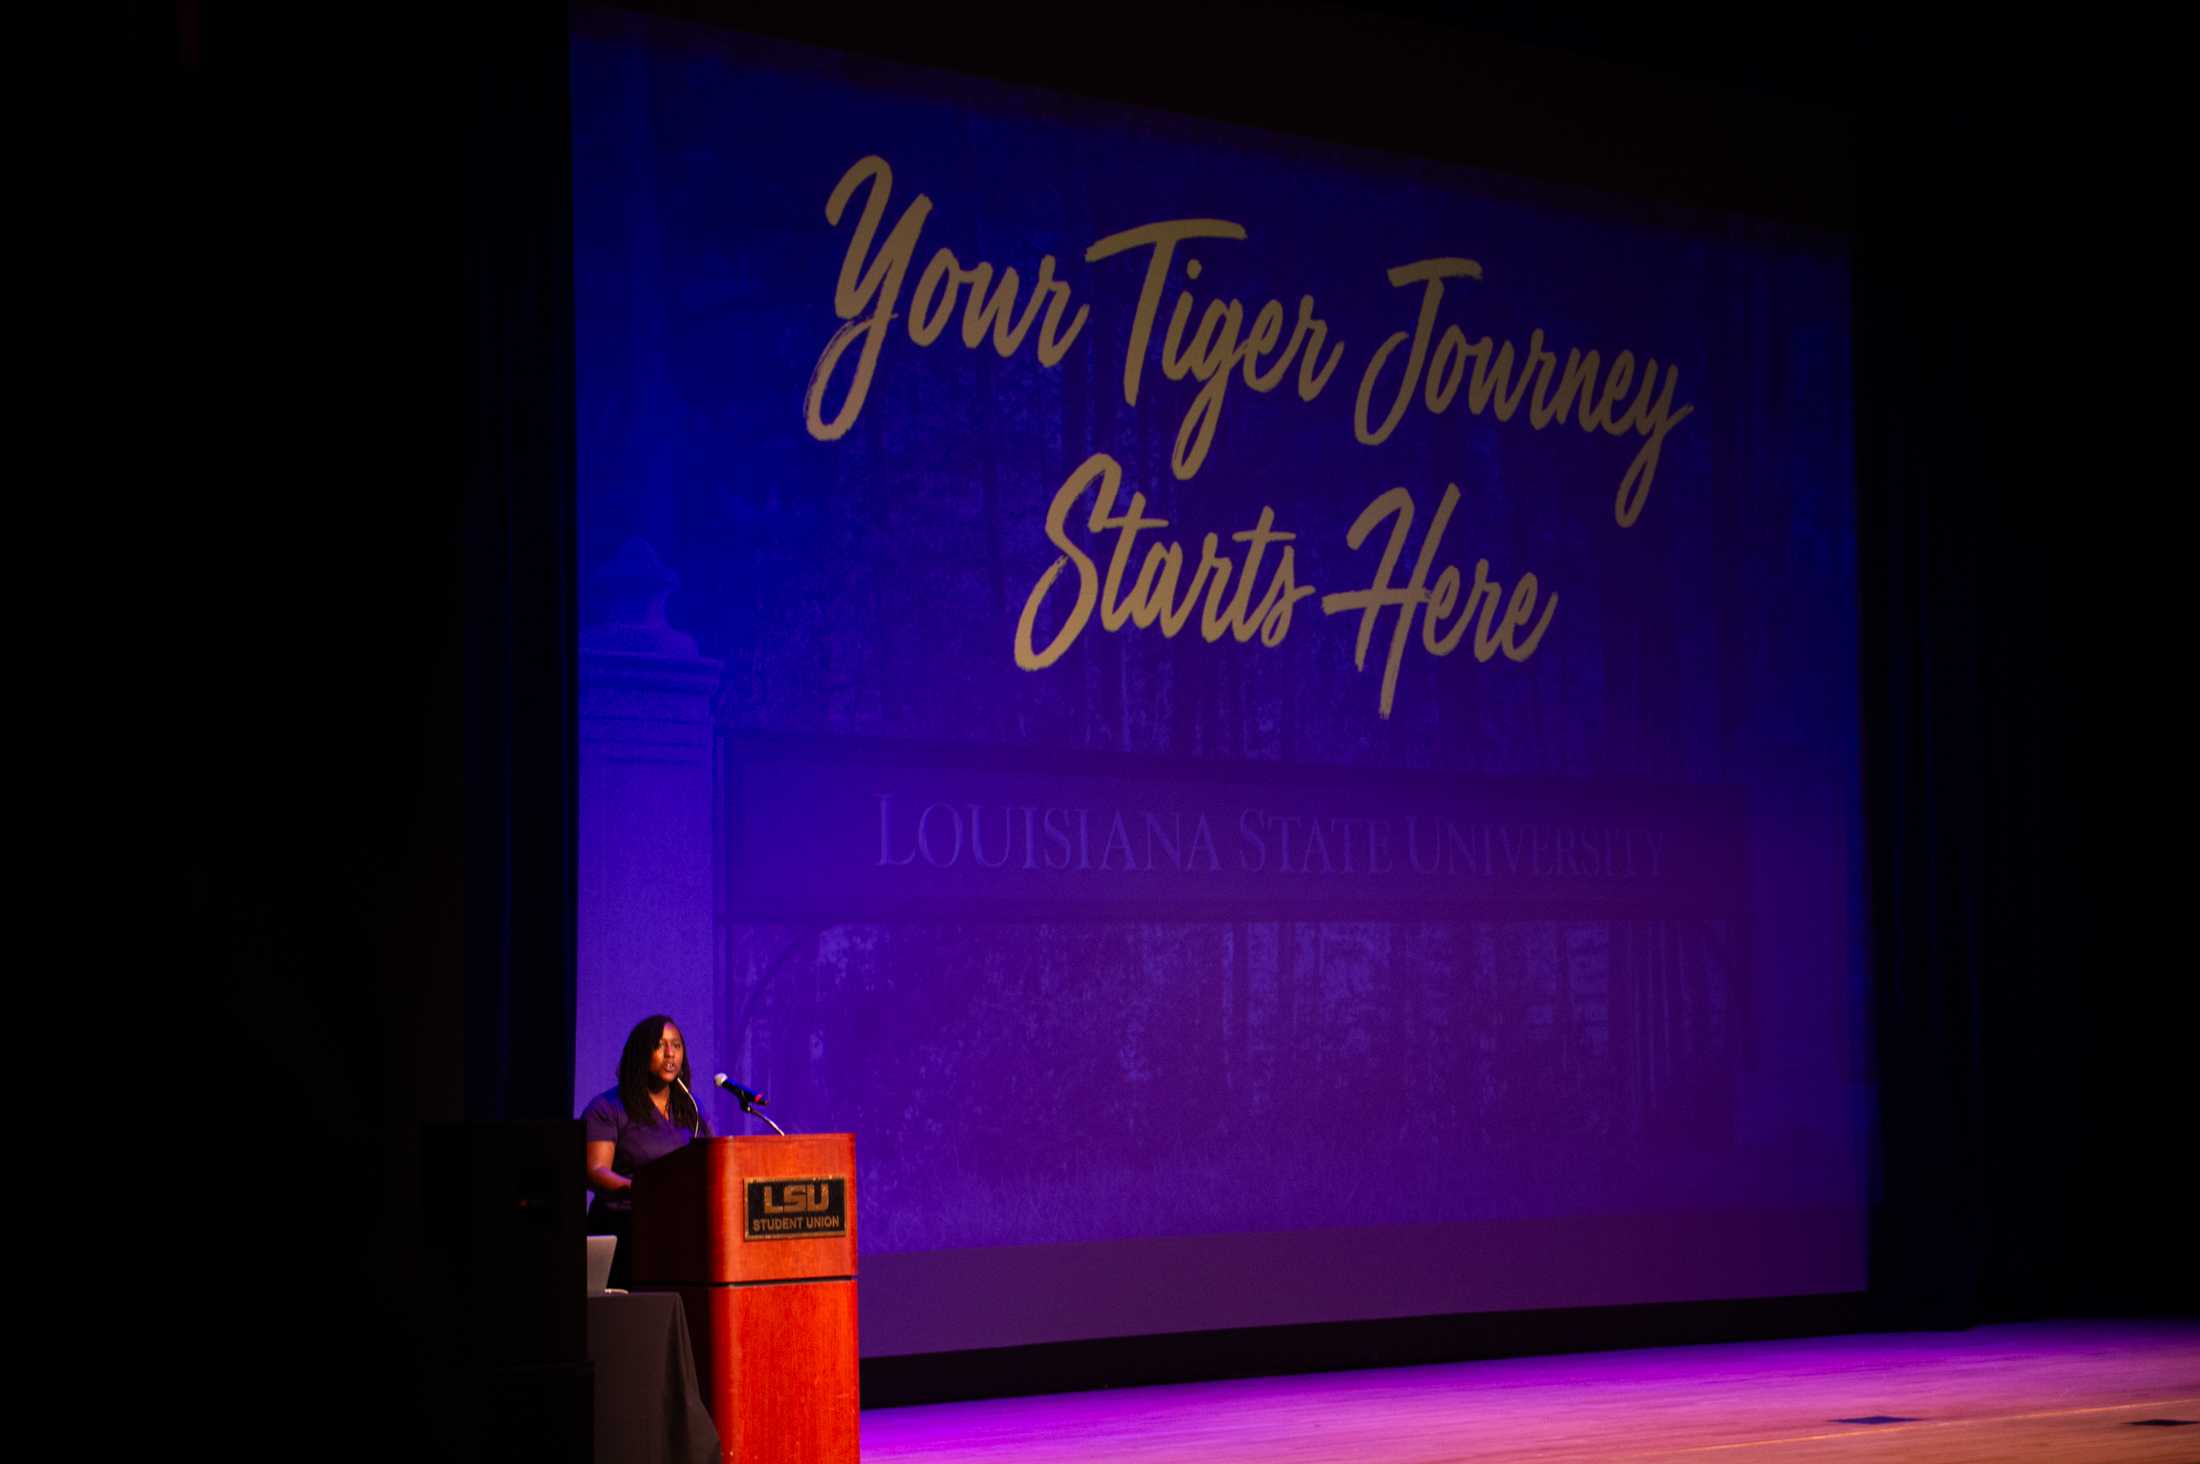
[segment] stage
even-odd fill
[[[872,1411],[863,1417],[862,1455],[869,1464],[1218,1464],[1227,1461],[1447,1464],[1451,1461],[1749,1460],[2082,1461],[2200,1461],[2200,1322],[2099,1322],[1995,1326],[1959,1333],[1885,1334],[1580,1355],[1137,1389]]]

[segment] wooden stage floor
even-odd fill
[[[2200,1464],[2200,1322],[2089,1322],[1995,1326],[1960,1333],[1892,1334],[1635,1351],[1134,1389],[866,1412],[861,1422],[864,1464],[1313,1464],[1448,1464],[1452,1461],[1676,1461],[1680,1464],[1787,1464],[1791,1461],[1962,1461],[2171,1461]]]

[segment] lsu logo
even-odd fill
[[[823,1176],[792,1179],[748,1180],[746,1188],[744,1240],[824,1239],[849,1235],[850,1187],[847,1176]]]
[[[790,1181],[777,1184],[768,1183],[762,1184],[761,1209],[766,1215],[829,1213],[831,1206],[831,1181]]]

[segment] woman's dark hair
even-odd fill
[[[627,1035],[618,1065],[618,1088],[623,1106],[635,1124],[646,1125],[660,1121],[660,1116],[650,1096],[648,1080],[654,1054],[666,1026],[679,1027],[668,1015],[654,1014],[641,1020]],[[666,1118],[679,1127],[693,1129],[698,1125],[697,1109],[689,1093],[676,1084],[669,1087]],[[680,1078],[692,1086],[692,1072],[684,1053]]]

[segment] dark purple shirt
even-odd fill
[[[697,1133],[652,1114],[649,1123],[637,1124],[626,1111],[616,1087],[592,1098],[582,1114],[585,1141],[615,1143],[612,1171],[630,1179],[641,1168],[689,1144]],[[596,1193],[593,1205],[616,1210],[631,1209],[631,1191],[622,1191],[616,1194]],[[715,1136],[706,1116],[700,1119],[700,1137]]]

